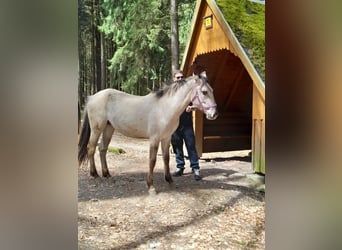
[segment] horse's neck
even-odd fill
[[[187,82],[175,95],[171,97],[172,99],[172,105],[170,110],[172,110],[174,114],[171,115],[179,117],[184,111],[191,101],[191,98],[194,87],[193,84],[195,83]]]

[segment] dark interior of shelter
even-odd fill
[[[196,73],[203,70],[206,70],[209,82],[213,88],[219,114],[219,117],[213,121],[203,118],[203,152],[225,151],[251,149],[252,127],[252,99],[253,83],[247,71],[238,57],[225,48],[221,50],[200,55],[196,57],[191,70]]]

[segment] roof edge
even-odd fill
[[[190,31],[188,42],[185,49],[181,66],[181,69],[184,69],[184,65],[188,58],[188,53],[190,49],[194,35],[195,26],[197,22],[199,14],[200,7],[206,2],[211,9],[221,27],[228,38],[231,42],[232,46],[235,50],[246,69],[250,75],[255,85],[263,99],[265,100],[265,84],[256,70],[254,66],[238,40],[230,26],[224,17],[221,11],[215,1],[216,0],[198,0],[195,8]]]
[[[206,1],[209,6],[212,10],[222,28],[224,32],[232,43],[232,45],[236,51],[239,56],[239,57],[254,81],[256,86],[263,98],[264,100],[265,98],[265,84],[256,70],[253,64],[250,60],[248,56],[238,40],[230,26],[224,17],[215,0],[199,0],[202,1]]]

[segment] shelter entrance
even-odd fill
[[[251,149],[252,145],[252,126],[253,82],[247,71],[239,58],[225,48],[217,51],[198,55],[191,66],[190,71],[197,73],[202,70],[206,70],[209,82],[213,88],[215,97],[218,107],[219,117],[213,121],[206,120],[200,112],[196,112],[195,119],[196,144],[200,155],[206,152],[228,151],[235,150],[242,150]]]

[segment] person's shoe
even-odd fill
[[[178,177],[183,175],[183,173],[184,169],[178,168],[177,169],[173,174],[174,177]]]
[[[193,171],[195,180],[197,181],[202,179],[202,177],[200,175],[200,170],[198,169],[194,169]]]

